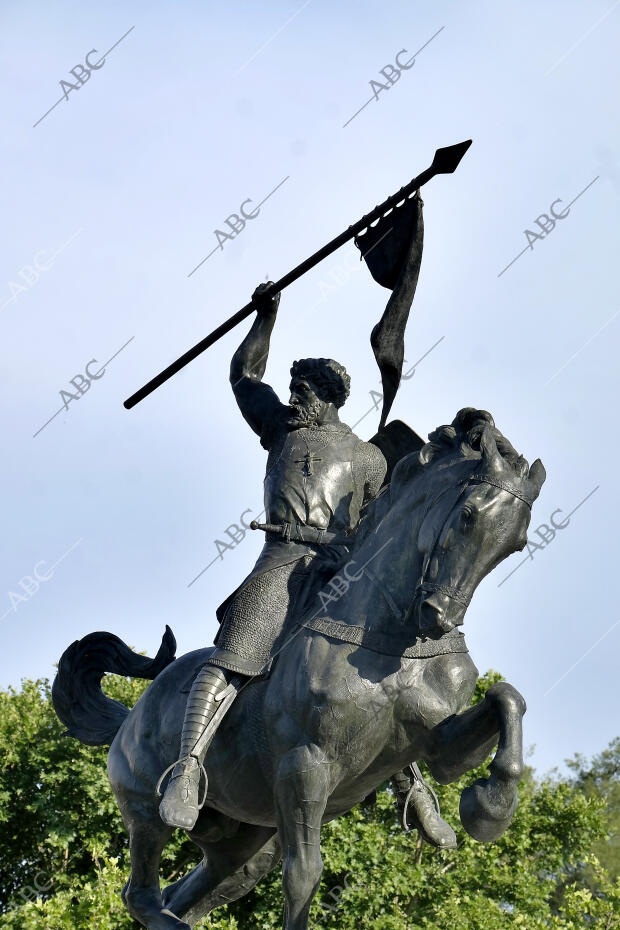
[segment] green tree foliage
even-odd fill
[[[618,740],[588,764],[578,756],[571,764],[571,777],[537,780],[528,769],[520,787],[520,805],[511,827],[497,844],[477,844],[460,829],[458,802],[462,788],[487,771],[485,765],[453,785],[438,788],[443,814],[458,830],[459,850],[438,851],[399,829],[390,788],[381,788],[375,806],[361,806],[323,828],[324,876],[313,908],[311,924],[315,930],[418,930],[582,930],[589,927],[612,930],[620,925],[620,883],[617,878],[617,849],[608,841],[618,819]],[[135,926],[118,896],[129,872],[125,830],[105,775],[106,748],[85,747],[65,735],[51,705],[49,683],[25,681],[21,690],[0,692],[0,923],[7,930],[129,930]],[[277,930],[281,925],[282,898],[278,868],[247,897],[205,919],[202,926],[216,930]],[[161,881],[173,880],[195,864],[199,856],[196,848],[178,833],[164,853]],[[131,706],[140,695],[146,684],[110,676],[105,687],[111,696]],[[475,699],[479,700],[497,676],[491,672],[480,680]]]
[[[620,875],[620,737],[617,737],[606,749],[589,762],[581,755],[576,755],[573,760],[568,760],[567,764],[573,773],[573,784],[584,792],[587,797],[601,797],[605,802],[604,814],[607,836],[595,844],[594,851],[601,864],[614,879]]]

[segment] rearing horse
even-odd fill
[[[155,787],[160,773],[177,757],[187,692],[210,650],[198,650],[173,661],[174,638],[168,629],[156,660],[139,657],[112,634],[95,633],[73,644],[62,657],[53,691],[56,710],[73,735],[90,744],[112,743],[108,759],[109,777],[130,836],[131,875],[122,895],[131,914],[149,930],[185,930],[214,908],[244,895],[283,858],[284,930],[307,930],[309,909],[321,878],[320,825],[346,812],[397,771],[414,760],[424,760],[437,782],[447,784],[482,763],[498,742],[489,776],[462,791],[459,816],[466,831],[480,841],[495,840],[507,827],[517,806],[517,785],[523,769],[521,721],[526,702],[510,684],[501,682],[490,688],[481,704],[469,706],[478,675],[458,628],[478,583],[506,557],[525,546],[532,505],[546,476],[539,459],[530,467],[495,427],[490,414],[465,407],[450,425],[437,429],[419,453],[407,455],[396,466],[389,487],[370,505],[346,564],[332,584],[298,618],[268,677],[246,684],[220,726],[205,760],[209,776],[206,804],[190,836],[205,854],[202,862],[161,894],[159,882],[160,855],[173,830],[159,818]],[[105,697],[98,686],[105,671],[155,679],[131,711]]]

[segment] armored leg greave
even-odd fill
[[[216,696],[227,686],[231,677],[231,673],[216,666],[205,665],[200,671],[194,681],[187,701],[181,738],[180,757],[182,759],[193,754],[194,747],[208,724],[217,706]],[[204,751],[200,754],[204,759]]]
[[[205,665],[194,680],[187,702],[182,732],[179,760],[163,774],[159,784],[172,767],[172,773],[160,807],[160,815],[166,824],[185,829],[193,828],[207,794],[207,776],[202,762],[211,739],[197,746],[219,706],[218,698],[233,678],[232,672],[210,665]],[[201,774],[204,778],[203,801],[199,803],[198,798]]]

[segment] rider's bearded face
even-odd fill
[[[294,429],[320,424],[328,405],[326,402],[321,400],[314,391],[311,383],[304,378],[293,378],[290,386],[291,392],[289,403],[291,415],[287,421],[289,428]]]

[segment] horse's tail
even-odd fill
[[[94,632],[75,642],[65,650],[58,664],[58,670],[52,688],[52,700],[57,715],[67,727],[68,734],[88,745],[110,745],[130,710],[125,705],[106,696],[101,689],[101,681],[105,673],[110,673],[152,680],[175,659],[176,641],[171,629],[167,625],[161,645],[155,658],[151,659],[133,652],[119,637],[107,632]]]

